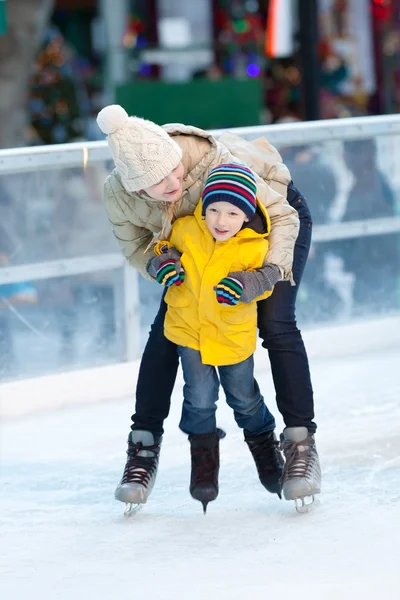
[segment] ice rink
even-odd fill
[[[307,514],[296,514],[293,504],[270,496],[258,482],[255,466],[224,400],[220,400],[218,423],[228,432],[221,444],[220,494],[204,518],[200,505],[188,493],[190,463],[188,442],[177,427],[181,401],[181,377],[177,381],[171,415],[166,425],[158,478],[148,505],[129,521],[122,516],[124,506],[113,499],[113,493],[123,469],[133,398],[66,407],[1,421],[0,597],[4,600],[65,600],[126,598],[172,600],[241,600],[249,598],[303,598],[321,600],[398,599],[400,543],[400,346],[382,343],[377,349],[365,323],[365,333],[370,342],[362,352],[353,352],[351,336],[324,337],[322,342],[333,349],[320,355],[315,347],[310,353],[316,402],[317,442],[323,469],[323,493],[317,506]],[[266,353],[262,350],[257,353],[257,377],[281,430]],[[63,392],[54,388],[54,397]]]

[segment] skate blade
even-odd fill
[[[131,517],[143,508],[143,504],[138,504],[126,503],[126,507],[125,509],[124,516],[125,518],[129,518]]]
[[[312,496],[308,496],[294,499],[295,507],[297,512],[301,514],[307,513],[314,504],[315,503],[315,499],[314,495],[310,495]]]

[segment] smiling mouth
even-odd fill
[[[227,233],[228,233],[227,229],[226,232],[224,229],[224,231],[217,228],[215,228],[215,232],[221,235],[223,235]]]

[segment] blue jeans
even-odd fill
[[[178,346],[178,352],[181,362],[185,384],[183,391],[184,398],[180,425],[180,429],[187,434],[197,434],[212,433],[216,431],[216,404],[218,400],[220,383],[225,393],[227,404],[233,409],[236,422],[246,435],[257,435],[275,429],[275,419],[266,406],[258,385],[254,377],[254,363],[253,356],[237,364],[217,367],[203,364],[201,358],[200,352],[187,347]]]
[[[298,212],[300,220],[300,231],[294,248],[293,273],[296,287],[291,286],[289,282],[278,282],[270,298],[258,303],[258,326],[262,344],[268,351],[276,394],[277,405],[286,426],[305,426],[311,431],[315,431],[313,393],[307,356],[301,334],[296,324],[295,311],[296,297],[308,256],[311,241],[312,223],[310,213],[304,198],[292,183],[288,187],[288,201]],[[132,415],[132,429],[146,429],[158,435],[163,433],[163,423],[169,413],[171,398],[179,363],[177,346],[165,338],[163,328],[167,306],[163,298],[159,311],[152,326],[141,362],[136,392],[136,413]]]

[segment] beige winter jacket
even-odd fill
[[[144,252],[152,241],[156,241],[161,235],[164,240],[169,237],[171,222],[176,218],[193,214],[200,197],[210,170],[221,163],[234,163],[245,164],[257,174],[257,196],[267,209],[271,222],[271,233],[269,237],[269,250],[266,261],[280,267],[283,277],[290,277],[294,246],[298,234],[299,222],[296,210],[291,207],[286,200],[287,186],[291,179],[290,174],[276,149],[264,138],[249,143],[232,132],[224,132],[218,142],[207,132],[195,127],[178,124],[168,124],[163,127],[182,148],[184,171],[183,194],[180,200],[166,209],[161,202],[153,200],[143,191],[130,194],[123,187],[116,168],[105,181],[104,196],[105,207],[115,236],[124,255],[132,266],[147,278],[151,279],[146,270],[147,263],[153,255],[152,251]]]

